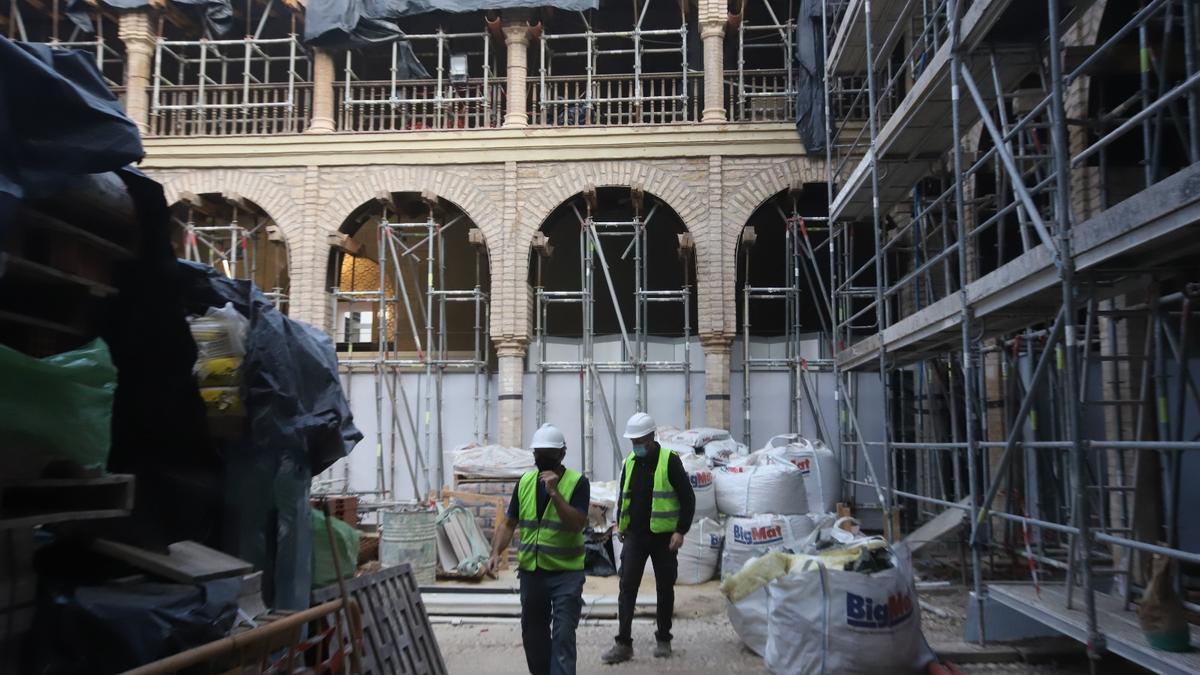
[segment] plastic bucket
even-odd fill
[[[414,505],[382,513],[382,527],[379,552],[379,559],[383,567],[395,566],[403,562],[411,564],[417,583],[426,585],[433,584],[436,579],[437,552],[436,543],[436,512],[419,505]]]

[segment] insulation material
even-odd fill
[[[797,551],[815,529],[833,523],[833,516],[812,514],[789,515],[762,514],[749,517],[730,517],[726,524],[725,546],[721,566],[724,575],[740,570],[750,559],[763,556],[772,551],[788,550]]]
[[[773,438],[762,452],[769,458],[788,462],[795,466],[803,475],[808,501],[808,511],[818,513],[834,511],[840,494],[840,464],[832,451],[820,440],[810,440],[797,436],[792,436],[785,444],[772,446],[785,436]]]
[[[719,567],[721,551],[725,537],[722,523],[712,518],[705,518],[694,523],[684,538],[684,542],[678,553],[678,570],[677,583],[687,585],[701,584],[713,579]]]
[[[809,512],[809,505],[804,474],[795,466],[789,463],[769,460],[761,455],[750,457],[744,465],[718,467],[714,470],[716,499],[719,512],[728,515],[746,516],[756,514],[803,514]]]
[[[478,446],[472,442],[452,449],[452,465],[455,473],[475,477],[500,478],[519,478],[529,471],[535,468],[533,453],[526,449],[508,447],[497,445]]]
[[[707,518],[717,517],[717,509],[716,494],[713,472],[704,456],[693,453],[688,453],[681,456],[682,464],[688,475],[695,497],[695,515],[692,522],[697,522]]]

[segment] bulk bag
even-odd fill
[[[824,556],[795,556],[788,572],[771,580],[767,587],[768,634],[764,657],[768,670],[776,675],[910,673],[922,673],[934,657],[920,629],[919,605],[907,554],[888,550],[894,563],[890,568],[867,574],[842,569]],[[857,560],[856,556],[838,556],[845,560]]]
[[[678,552],[678,570],[677,583],[687,585],[701,584],[713,579],[719,567],[722,547],[725,535],[722,523],[712,518],[706,518],[694,523],[684,539],[684,543]]]
[[[748,517],[731,517],[727,520],[725,532],[725,548],[721,563],[722,575],[727,576],[736,573],[750,560],[776,550],[797,550],[815,529],[833,522],[833,516],[811,514],[789,515],[761,514]]]
[[[713,472],[704,456],[696,454],[693,450],[681,455],[682,464],[687,474],[695,496],[695,514],[692,522],[697,522],[706,518],[712,518],[717,516],[717,506]]]
[[[786,445],[773,445],[785,437],[775,437],[762,452],[765,456],[777,461],[788,462],[798,469],[803,477],[805,485],[809,512],[822,513],[834,511],[840,495],[840,464],[832,451],[821,440],[812,441],[796,436]]]
[[[803,514],[810,511],[804,476],[798,468],[785,461],[766,461],[766,457],[751,455],[743,465],[719,467],[714,470],[717,507],[722,514],[742,516],[757,514]]]

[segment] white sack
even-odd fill
[[[789,573],[775,579],[768,584],[768,636],[764,656],[769,671],[778,675],[833,674],[920,673],[934,658],[920,630],[919,606],[907,555],[897,551],[894,568],[869,575],[825,568],[813,561],[795,565]]]
[[[803,473],[792,464],[780,461],[760,464],[749,463],[737,466],[727,466],[714,469],[716,499],[719,512],[729,515],[778,514],[804,514],[810,510]]]
[[[729,517],[726,523],[724,551],[721,562],[722,576],[728,576],[740,570],[750,560],[774,550],[797,550],[816,528],[832,522],[834,516],[817,514],[787,515],[762,514],[749,517]]]
[[[617,480],[611,481],[594,481],[590,483],[589,526],[600,531],[606,530],[616,523],[616,504],[618,491]]]
[[[762,452],[768,457],[776,460],[789,462],[799,470],[804,478],[808,503],[808,511],[822,513],[834,510],[840,494],[840,465],[834,453],[822,442],[818,440],[812,441],[796,436],[788,444],[780,446],[770,444],[787,437],[775,437]]]
[[[669,427],[661,427],[656,430],[657,441],[674,449],[682,449],[683,447],[702,448],[708,443],[713,441],[729,439],[730,435],[727,430],[703,427],[684,430],[680,430]]]
[[[717,513],[716,493],[713,473],[705,456],[692,453],[681,454],[681,460],[695,495],[695,514],[692,522],[697,522],[705,518],[716,517]]]
[[[727,615],[735,632],[746,647],[761,657],[765,654],[768,637],[768,615],[769,591],[764,585],[736,602],[727,601]]]
[[[735,463],[738,459],[749,455],[747,446],[729,438],[710,441],[703,445],[704,454],[715,467]]]
[[[533,453],[527,449],[506,447],[497,445],[480,446],[470,443],[451,450],[453,470],[457,473],[478,477],[507,478],[519,478],[525,473],[535,468]]]
[[[678,569],[677,584],[690,585],[704,583],[713,579],[718,569],[724,536],[724,530],[721,523],[711,518],[706,518],[694,523],[684,538],[684,542],[678,553]]]

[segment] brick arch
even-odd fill
[[[585,186],[602,187],[639,187],[675,212],[696,242],[697,257],[696,261],[697,275],[702,276],[704,268],[711,267],[709,239],[711,235],[707,226],[707,200],[700,198],[696,188],[687,184],[676,176],[657,167],[636,161],[610,161],[576,164],[566,171],[545,180],[536,191],[522,194],[523,205],[517,215],[514,231],[506,252],[511,257],[504,266],[503,292],[521,300],[510,305],[515,311],[494,314],[493,333],[525,340],[529,333],[529,304],[524,300],[529,264],[529,252],[534,236],[554,210],[582,191]]]
[[[302,205],[290,199],[285,186],[257,174],[237,170],[221,169],[197,171],[171,177],[164,182],[164,192],[168,206],[178,202],[183,191],[196,194],[215,193],[235,193],[252,202],[264,211],[279,228],[284,237],[289,257],[289,274],[293,274],[293,250],[303,239],[303,224]]]
[[[333,196],[321,211],[316,222],[322,239],[328,234],[337,232],[341,225],[356,209],[373,200],[382,192],[429,192],[454,204],[482,231],[491,262],[495,258],[502,231],[501,209],[484,194],[472,185],[469,179],[447,172],[423,166],[396,166],[367,172],[361,179],[352,181]],[[484,216],[493,213],[493,218]]]
[[[726,209],[723,218],[723,248],[732,259],[736,256],[738,243],[742,230],[752,215],[770,199],[796,183],[826,183],[828,179],[823,161],[807,158],[798,158],[774,166],[747,179],[740,188],[730,192],[724,199]]]
[[[723,200],[725,207],[720,222],[722,226],[720,246],[723,259],[728,268],[719,276],[720,284],[710,287],[709,293],[718,292],[719,298],[709,298],[710,305],[724,309],[734,307],[736,302],[736,273],[737,249],[742,230],[752,215],[770,199],[798,182],[805,183],[826,183],[827,177],[824,160],[802,157],[777,164],[744,180],[741,185],[728,191]],[[736,333],[736,311],[720,311],[717,320],[718,326],[710,325],[709,329],[729,335]]]

